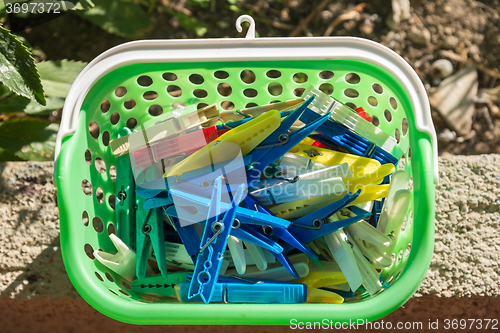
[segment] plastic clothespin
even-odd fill
[[[384,198],[380,200],[375,200],[373,203],[372,214],[372,218],[371,222],[374,227],[377,228],[378,222],[382,208],[385,198]]]
[[[330,116],[326,115],[314,122],[306,125],[300,129],[290,132],[289,129],[301,115],[308,105],[313,101],[314,97],[311,97],[292,113],[282,120],[280,125],[264,140],[260,143],[252,153],[252,160],[251,169],[246,173],[249,180],[249,186],[253,186],[259,182],[262,172],[273,162],[279,159],[287,152],[295,146],[329,118]]]
[[[297,176],[294,180],[283,179],[279,178],[266,179],[260,182],[255,186],[249,189],[251,195],[263,205],[274,205],[286,202],[305,199],[320,195],[341,194],[347,191],[346,187],[341,177],[336,177],[325,179],[308,178],[308,176],[315,177],[315,175],[305,174],[306,179],[303,179],[301,175]]]
[[[346,226],[356,222],[369,216],[371,214],[357,207],[353,206],[350,209],[355,216],[341,220],[336,219],[333,214],[335,214],[352,202],[359,196],[360,191],[353,194],[349,193],[347,194],[341,199],[323,207],[293,222],[289,228],[289,230],[301,243],[307,243],[324,236]],[[288,251],[288,246],[284,248]]]
[[[177,175],[215,163],[233,159],[239,156],[245,156],[270,135],[276,129],[280,126],[281,117],[278,111],[269,111],[254,119],[225,133],[204,147],[175,165],[167,172],[167,176]]]
[[[226,132],[244,124],[256,118],[254,117],[247,117],[249,118],[244,118],[240,120],[227,122],[226,123],[217,125],[217,131],[226,131]],[[282,118],[287,116],[293,112],[294,111],[280,111],[280,115]],[[278,109],[274,109],[274,110],[279,111]]]
[[[325,290],[308,286],[307,295],[307,303],[323,303],[336,304],[340,304],[344,302],[344,298],[335,292],[329,290]]]
[[[337,122],[347,127],[351,130],[382,149],[392,154],[399,159],[401,155],[401,150],[397,145],[397,141],[369,122],[360,116],[353,110],[315,88],[311,86],[303,93],[302,98],[306,99],[314,95],[320,97],[324,100],[325,108],[319,112],[320,116],[325,114],[324,109],[331,113],[331,118]]]
[[[247,267],[245,274],[240,275],[244,278],[261,279],[266,279],[278,281],[291,281],[298,278],[303,278],[309,274],[309,268],[307,264],[303,262],[290,263],[292,264],[297,274],[296,277],[292,276],[287,268],[283,266],[273,265],[268,266],[267,270],[262,271],[255,266]],[[225,276],[236,276],[237,272],[236,270],[229,270],[225,272]]]
[[[363,137],[351,131],[342,125],[330,119],[315,130],[321,134],[319,135],[313,135],[311,138],[327,146],[336,146],[346,150],[350,153],[364,156],[368,156],[374,148],[375,145]],[[318,119],[322,116],[310,109],[305,110],[300,119],[303,123],[309,123]]]
[[[303,284],[281,282],[275,281],[248,279],[249,278],[220,277],[218,283],[215,283],[212,299],[213,302],[235,303],[304,303],[307,299],[307,286]],[[189,290],[191,286],[187,283],[181,283],[177,289],[178,293],[178,299],[181,301],[204,301],[202,297],[190,297]]]
[[[350,234],[356,243],[362,254],[377,268],[382,268],[389,267],[392,263],[391,258],[385,254],[387,248],[391,243],[391,239],[385,235],[368,223],[364,221],[360,221],[346,227],[346,229]]]
[[[245,189],[245,185],[241,184],[234,196],[230,209],[225,212],[223,217],[219,220],[221,213],[221,200],[222,194],[221,190],[222,184],[222,177],[218,177],[215,182],[209,211],[206,223],[194,272],[189,288],[188,298],[191,299],[199,294],[204,303],[209,303],[214,293],[215,284],[220,271],[224,252],[236,212],[236,207],[237,203],[241,202],[242,196]],[[202,280],[205,275],[207,280]]]
[[[149,276],[143,279],[138,279],[134,280],[131,284],[132,291],[142,294],[152,294],[162,296],[172,297],[176,297],[174,286],[186,281],[186,276],[189,272],[171,272],[167,277],[160,275]]]
[[[338,177],[345,178],[349,178],[353,176],[347,163],[343,163],[336,165],[329,166],[320,162],[314,161],[307,157],[291,153],[286,153],[279,161],[276,167],[275,167],[278,172],[278,176],[292,178],[299,175],[301,179],[313,179]]]
[[[377,228],[382,233],[389,236],[393,240],[391,245],[387,251],[391,251],[397,242],[401,229],[403,223],[411,201],[411,192],[408,190],[409,176],[404,170],[399,170],[393,174],[388,193],[381,211],[378,223]]]
[[[248,108],[242,109],[235,112],[233,111],[225,111],[221,112],[220,118],[225,122],[240,121],[238,120],[246,119],[259,116],[262,114],[273,110],[280,111],[280,112],[291,108],[305,101],[302,99],[296,99],[283,102],[270,104]]]
[[[135,251],[136,245],[135,233],[136,225],[136,212],[135,208],[136,204],[135,187],[135,183],[133,171],[130,163],[129,156],[123,154],[116,156],[116,173],[115,216],[117,235],[121,240]],[[123,128],[118,133],[119,139],[127,136],[132,132],[127,128]]]
[[[135,272],[136,255],[134,251],[129,247],[119,238],[114,234],[108,235],[115,246],[117,250],[117,254],[112,254],[102,251],[96,249],[93,253],[94,257],[102,264],[110,269],[127,280],[130,281],[134,280],[136,275]],[[147,267],[147,273],[152,275],[153,271],[149,265]]]
[[[236,179],[236,183],[245,177],[245,164],[250,163],[251,156],[247,155],[242,157],[215,163],[205,167],[183,173],[179,176],[172,176],[158,179],[138,184],[136,191],[137,195],[144,198],[155,199],[147,202],[148,208],[163,206],[173,204],[167,193],[172,187],[178,190],[183,190],[191,193],[210,198],[212,189],[213,180],[222,174],[230,180],[230,185]],[[226,193],[229,189],[225,186],[221,193]],[[233,191],[234,189],[230,186],[229,188]]]
[[[220,116],[216,104],[212,104],[202,109],[182,114],[183,110],[178,110],[182,113],[177,117],[171,117],[171,113],[163,113],[170,118],[160,120],[157,118],[143,124],[143,130],[124,136],[122,136],[114,140],[110,141],[110,146],[114,155],[119,156],[129,153],[130,144],[129,140],[132,140],[132,148],[137,151],[148,146],[156,141],[176,135],[189,129],[201,126],[208,127],[215,125]]]
[[[144,279],[146,272],[146,267],[151,247],[152,247],[154,252],[159,269],[162,275],[167,276],[167,270],[165,253],[164,232],[162,213],[160,209],[156,208],[149,210],[143,209],[144,198],[139,198],[138,202],[136,228],[136,244],[137,248],[136,269],[136,274],[139,279]],[[152,165],[137,176],[138,182],[143,182],[154,179],[160,176],[160,171],[156,169],[156,165]]]
[[[312,147],[304,144],[300,144],[292,148],[290,152],[296,154],[310,158],[313,161],[322,163],[331,166],[343,163],[347,163],[353,175],[357,175],[359,172],[368,173],[374,172],[382,165],[379,161],[369,158],[341,152],[335,151],[328,149],[316,147]]]

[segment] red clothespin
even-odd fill
[[[357,114],[366,120],[370,122],[371,122],[372,118],[362,107],[359,107],[353,110],[359,113]]]
[[[328,149],[328,147],[327,146],[323,144],[318,141],[316,141],[311,145],[314,147],[324,148]]]

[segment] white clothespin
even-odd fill
[[[136,253],[132,250],[119,238],[114,234],[108,235],[118,251],[116,254],[112,254],[99,250],[95,250],[93,254],[96,259],[102,264],[129,281],[133,281],[136,276]],[[147,275],[153,274],[153,271],[149,265],[147,265]]]

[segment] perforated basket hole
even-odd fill
[[[116,181],[116,168],[115,166],[111,166],[109,171],[110,179],[114,181]]]
[[[125,87],[122,86],[118,87],[115,91],[115,96],[119,97],[123,97],[127,93],[127,89]]]
[[[226,97],[231,95],[232,91],[232,89],[230,85],[226,83],[220,83],[219,85],[218,83],[217,89],[218,93],[222,96],[224,96]]]
[[[408,259],[409,256],[411,251],[411,243],[409,243],[406,248],[404,254],[404,260]]]
[[[103,113],[105,113],[109,111],[111,105],[109,101],[107,100],[105,100],[101,103],[100,108]]]
[[[298,97],[301,97],[303,94],[305,90],[305,88],[296,88],[293,92],[294,95]]]
[[[355,109],[357,108],[355,104],[351,102],[346,103],[344,104],[354,110]]]
[[[403,118],[402,123],[402,132],[403,136],[406,136],[408,132],[408,122],[406,118]]]
[[[137,83],[141,86],[146,87],[150,86],[153,82],[152,78],[146,75],[142,75],[137,79]]]
[[[99,126],[96,121],[91,121],[89,124],[89,132],[92,137],[96,139],[98,138],[100,131]]]
[[[137,120],[134,118],[129,118],[126,123],[126,126],[131,129],[134,129],[137,125]]]
[[[83,191],[85,195],[90,196],[92,195],[92,186],[90,182],[86,179],[85,178],[82,182],[82,191]]]
[[[118,112],[113,112],[110,117],[110,120],[111,124],[115,125],[119,122],[120,118],[120,116]]]
[[[277,70],[270,70],[266,72],[266,76],[269,78],[273,79],[277,79],[277,78],[281,77],[281,72]]]
[[[408,219],[407,216],[405,216],[402,224],[401,229],[400,231],[403,232],[406,230],[407,226]]]
[[[391,268],[394,264],[396,259],[396,255],[397,254],[393,253],[391,255],[391,265],[387,268]]]
[[[395,138],[398,143],[400,142],[400,132],[398,128],[396,128],[395,131]]]
[[[372,124],[375,126],[379,126],[380,122],[377,116],[373,115],[372,118]]]
[[[119,292],[126,296],[130,296],[131,295],[127,292],[121,289],[119,289]]]
[[[109,235],[114,234],[116,234],[116,228],[114,224],[113,223],[109,223],[107,229],[108,236]]]
[[[222,103],[221,101],[221,105],[222,109],[229,111],[234,109],[235,107],[234,103],[230,101],[223,101]]]
[[[246,69],[248,70],[244,70],[240,73],[240,77],[243,82],[249,84],[254,83],[256,79],[255,73],[253,71]]]
[[[330,79],[334,77],[334,73],[332,71],[326,70],[325,71],[321,71],[319,74],[319,78],[322,79],[327,80],[325,79]]]
[[[360,82],[360,78],[358,74],[354,73],[347,73],[345,77],[345,81],[350,84],[358,84]]]
[[[146,100],[153,100],[157,98],[158,96],[157,92],[153,91],[148,91],[143,94],[143,98]]]
[[[382,94],[383,92],[383,88],[380,84],[376,83],[375,82],[372,86],[373,91],[378,94]]]
[[[406,163],[406,159],[405,155],[402,155],[398,164],[398,170],[404,170]]]
[[[122,286],[126,289],[131,290],[131,285],[126,281],[121,281]]]
[[[397,109],[398,105],[396,99],[394,97],[390,97],[389,102],[390,102],[390,106],[395,110]]]
[[[104,193],[103,191],[99,186],[96,190],[96,199],[98,203],[103,203],[104,199]]]
[[[155,105],[151,105],[148,109],[149,114],[153,116],[158,116],[162,114],[163,113],[163,109],[160,105],[154,104]]]
[[[197,109],[202,109],[208,106],[208,104],[206,103],[200,103],[198,104],[197,105]]]
[[[253,103],[247,103],[245,107],[246,108],[250,108],[257,107],[258,105],[258,104],[251,102]]]
[[[324,83],[319,86],[319,90],[328,95],[332,94],[334,90],[334,88],[332,84],[328,83]]]
[[[113,279],[112,275],[107,272],[105,272],[105,275],[108,280],[109,281],[113,283],[114,281],[114,277]]]
[[[384,113],[385,119],[389,122],[393,121],[392,120],[392,115],[390,111],[386,109],[385,111],[384,109]]]
[[[398,254],[397,257],[396,261],[396,265],[399,265],[402,259],[403,255],[403,250],[401,249]]]
[[[91,153],[89,149],[86,149],[85,152],[85,159],[86,163],[90,166],[92,163],[92,157]]]
[[[280,83],[276,82],[273,82],[268,85],[268,92],[273,96],[280,96],[283,91],[283,89]]]
[[[357,90],[350,88],[344,90],[344,94],[346,97],[353,98],[357,98],[359,96],[359,92]]]
[[[135,107],[136,105],[136,101],[133,99],[129,99],[131,98],[127,99],[124,103],[124,107],[129,110]]]
[[[106,165],[104,161],[101,158],[97,157],[94,162],[96,169],[99,173],[105,173],[106,171]]]
[[[94,250],[92,246],[90,244],[86,243],[84,246],[84,251],[87,256],[91,259],[94,260],[95,258],[93,254]]]
[[[111,209],[115,210],[116,201],[116,197],[113,193],[112,195],[110,195],[108,199],[108,203]]]
[[[104,282],[104,280],[101,275],[97,272],[95,272],[96,277],[102,282]]]
[[[249,98],[252,98],[257,96],[258,93],[257,90],[250,88],[243,90],[244,97],[245,96]]]
[[[378,100],[373,96],[369,96],[367,99],[368,104],[374,107],[376,107],[378,104]]]
[[[173,73],[169,72],[167,72],[162,74],[162,78],[167,81],[173,81],[177,80],[177,75]]]
[[[189,81],[194,84],[196,84],[198,85],[203,83],[204,81],[204,79],[202,75],[198,74],[191,74],[189,77]]]
[[[117,296],[120,296],[117,292],[111,289],[108,289],[111,293]],[[107,272],[106,274],[108,274]]]
[[[208,95],[207,91],[206,91],[202,89],[196,89],[193,91],[193,95],[198,98],[204,98],[208,96]]]
[[[293,76],[293,81],[300,84],[303,83],[307,82],[308,78],[308,76],[304,73],[295,73]]]
[[[102,135],[102,141],[104,146],[108,146],[110,141],[110,135],[108,131],[104,131]]]
[[[173,97],[180,97],[182,94],[182,90],[179,86],[175,85],[169,85],[168,87],[167,85],[167,90],[168,94],[172,96]]]
[[[413,211],[410,211],[408,219],[408,227],[410,227],[413,221]]]
[[[282,101],[278,100],[273,100],[269,103],[272,104],[279,103]]]
[[[92,221],[92,224],[95,231],[99,233],[103,232],[104,228],[104,226],[102,220],[98,217],[94,217]]]
[[[221,71],[215,71],[214,73],[214,77],[218,79],[227,79],[229,76],[228,72],[220,70]]]
[[[82,221],[84,225],[84,226],[88,226],[89,222],[89,216],[87,212],[88,211],[83,211],[82,216]]]

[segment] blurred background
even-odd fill
[[[62,1],[59,13],[32,13],[29,5],[49,1],[0,0],[1,44],[0,64],[9,70],[0,72],[0,160],[52,160],[54,145],[65,97],[72,82],[89,61],[113,46],[132,40],[149,39],[222,38],[244,37],[247,31],[237,34],[234,24],[238,16],[245,14],[254,16],[258,37],[339,36],[357,36],[377,41],[397,52],[412,66],[422,81],[430,98],[434,123],[438,134],[440,154],[469,154],[500,153],[500,0],[494,0],[417,0],[317,1],[295,0],[82,0]]]

